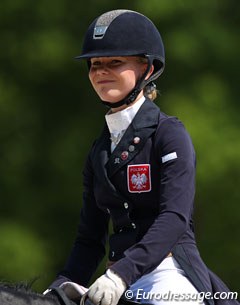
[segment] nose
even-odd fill
[[[92,64],[90,68],[90,73],[101,75],[99,74],[105,74],[109,73],[109,70],[108,63],[102,62],[97,64]]]
[[[108,70],[106,65],[102,65],[96,68],[96,72],[98,75],[107,74],[108,74]]]

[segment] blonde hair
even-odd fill
[[[152,101],[153,101],[157,98],[158,92],[158,91],[156,87],[155,83],[151,82],[145,86],[143,90],[144,96],[148,98]],[[139,62],[145,64],[149,63],[148,62],[147,58],[142,57],[138,57]]]
[[[153,101],[157,98],[158,92],[158,91],[156,87],[155,83],[151,82],[151,83],[147,85],[144,89],[144,96],[148,98]]]

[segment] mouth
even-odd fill
[[[96,82],[98,83],[96,84],[103,84],[112,83],[115,81],[111,80],[100,80]]]

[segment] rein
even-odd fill
[[[52,288],[51,290],[51,294],[54,294],[58,299],[61,305],[76,305],[76,303],[75,303],[69,299],[61,288]]]
[[[77,304],[69,299],[61,288],[52,288],[51,293],[52,294],[54,294],[58,299],[59,300],[61,305],[75,305]],[[121,298],[119,301],[118,305],[140,305],[140,303],[136,301],[129,300],[124,298]],[[93,305],[91,301],[88,300],[90,299],[86,299],[84,303],[87,305]],[[146,303],[143,305],[153,305],[150,303]],[[79,303],[80,305],[80,301],[79,299]]]

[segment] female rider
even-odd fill
[[[195,186],[195,152],[190,138],[182,123],[176,118],[165,114],[150,100],[157,96],[153,81],[159,77],[164,69],[165,62],[164,47],[160,34],[152,22],[142,14],[127,10],[115,10],[106,13],[95,19],[88,29],[85,38],[81,55],[76,58],[86,60],[89,68],[89,80],[103,104],[109,107],[103,132],[93,145],[87,159],[83,174],[84,178],[83,203],[77,237],[67,263],[51,287],[58,286],[65,281],[72,281],[84,286],[88,285],[90,279],[105,254],[105,247],[108,236],[109,219],[113,226],[113,233],[109,239],[109,259],[106,272],[92,284],[87,293],[93,304],[116,305],[120,297],[126,289],[130,290],[134,299],[155,304],[199,304],[195,294],[201,292],[228,291],[227,287],[206,267],[200,256],[196,245],[192,220]],[[221,300],[205,299],[205,304],[220,304]],[[143,296],[143,292],[148,293],[150,301]],[[166,293],[170,297],[166,301]]]

